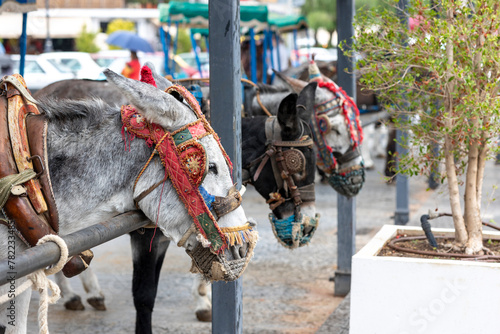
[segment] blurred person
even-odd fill
[[[124,68],[121,73],[125,77],[137,80],[139,80],[141,67],[136,51],[131,51],[131,61],[130,61],[126,63]]]

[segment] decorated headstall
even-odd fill
[[[272,211],[290,199],[293,201],[295,207],[293,216],[283,219],[279,219],[272,213],[268,214],[275,235],[280,243],[284,246],[290,248],[296,248],[306,245],[311,239],[317,228],[319,217],[318,213],[314,218],[302,215],[300,211],[300,206],[305,202],[312,202],[315,200],[314,183],[301,187],[295,186],[295,181],[299,181],[304,179],[306,175],[306,159],[303,153],[296,148],[301,147],[312,147],[313,141],[310,137],[301,135],[299,140],[295,141],[283,141],[281,137],[281,129],[277,121],[275,115],[267,119],[265,124],[267,150],[263,155],[250,163],[246,168],[250,168],[254,166],[258,165],[252,181],[256,181],[265,165],[270,160],[277,185],[277,191],[268,195],[271,196],[267,201]],[[280,190],[284,190],[285,196],[282,196]],[[302,127],[307,126],[307,124],[301,123]]]
[[[354,159],[360,156],[360,151],[359,146],[363,139],[363,134],[359,116],[359,111],[356,105],[350,96],[340,87],[332,81],[328,79],[323,79],[316,64],[313,59],[309,65],[310,81],[317,81],[320,88],[325,88],[332,92],[334,96],[332,99],[324,102],[315,106],[315,117],[311,120],[310,125],[313,137],[318,150],[318,160],[317,164],[319,168],[329,175],[328,181],[333,188],[342,195],[349,197],[355,196],[361,188],[365,180],[364,171],[362,164],[341,169],[339,167],[339,163],[344,163]],[[331,148],[326,141],[325,137],[331,130],[330,117],[342,113],[351,135],[351,151],[336,159]]]
[[[160,156],[161,162],[165,167],[165,178],[161,181],[135,198],[136,204],[154,189],[169,178],[194,221],[193,225],[178,243],[181,247],[192,233],[197,233],[203,249],[209,249],[211,254],[223,262],[220,257],[222,251],[236,244],[250,243],[254,245],[257,239],[257,232],[253,230],[250,223],[237,227],[218,227],[217,220],[222,216],[236,209],[241,203],[241,196],[234,185],[230,190],[228,196],[224,197],[213,196],[206,191],[201,184],[208,170],[207,154],[200,139],[211,134],[217,141],[231,171],[232,165],[229,158],[220,144],[219,138],[201,112],[198,104],[193,96],[184,87],[175,85],[164,90],[169,94],[175,92],[181,95],[197,116],[197,120],[184,126],[173,132],[168,132],[158,124],[150,123],[131,106],[122,106],[121,111],[124,135],[131,139],[138,137],[145,140],[148,145],[155,147],[152,155],[136,179],[136,184],[156,153]],[[209,268],[200,268],[199,262],[190,254],[196,267],[208,277],[214,280],[229,280],[237,278],[232,276],[230,269],[221,267],[214,270],[212,262],[208,262]],[[245,267],[249,259],[243,259]]]

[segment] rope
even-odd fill
[[[30,287],[40,293],[40,299],[38,313],[38,318],[39,334],[49,334],[48,325],[48,304],[54,304],[60,297],[60,289],[56,283],[48,279],[47,276],[54,274],[60,271],[66,263],[68,259],[69,252],[66,244],[62,238],[56,235],[46,235],[37,242],[37,246],[49,241],[54,242],[60,249],[60,257],[57,263],[50,268],[46,269],[41,269],[27,276],[27,280],[16,290],[16,294],[19,295],[26,291]],[[0,304],[3,304],[13,298],[8,298],[8,294],[0,296]],[[49,288],[52,292],[53,295],[49,296]]]
[[[263,104],[260,98],[260,90],[258,86],[258,85],[251,81],[243,78],[241,78],[241,82],[243,82],[252,85],[255,89],[256,87],[256,95],[257,101],[264,112],[267,116],[271,117],[273,116]]]
[[[10,194],[12,187],[18,185],[22,184],[36,177],[36,172],[32,169],[27,169],[18,174],[14,174],[3,177],[0,181],[0,207],[3,208]]]

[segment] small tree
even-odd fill
[[[99,51],[99,47],[95,44],[94,40],[97,35],[97,33],[88,32],[87,29],[86,25],[84,25],[81,31],[76,40],[76,48],[78,51],[91,53],[95,53]]]
[[[500,16],[498,0],[443,0],[437,1],[409,0],[408,15],[397,8],[397,0],[390,0],[395,10],[379,10],[363,12],[356,16],[356,39],[352,50],[347,51],[352,55],[354,51],[362,56],[357,65],[365,85],[374,90],[384,99],[397,116],[396,126],[411,133],[401,145],[411,148],[409,155],[398,157],[398,171],[409,175],[428,174],[435,161],[444,162],[445,168],[440,175],[442,181],[447,177],[450,203],[456,234],[455,243],[469,254],[482,252],[481,196],[486,159],[498,148],[493,144],[500,133],[499,117],[500,103],[499,94],[500,56]],[[437,155],[433,154],[432,149],[437,143],[442,149]],[[412,30],[403,22],[412,17]],[[460,191],[464,191],[463,212]]]

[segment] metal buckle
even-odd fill
[[[34,158],[36,158],[38,159],[42,170],[36,174],[36,178],[40,177],[44,172],[44,167],[42,158],[38,155],[34,155],[31,157],[27,158],[27,161],[32,162]]]

